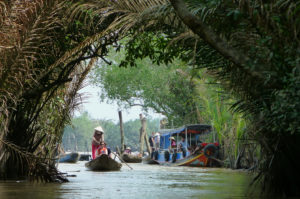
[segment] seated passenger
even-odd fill
[[[131,148],[130,147],[126,147],[126,150],[125,148],[124,153],[131,154]]]
[[[111,155],[111,151],[110,147],[107,146],[106,142],[104,142],[104,147],[107,149],[108,155],[110,158],[112,154]]]
[[[201,151],[203,148],[202,141],[199,139],[195,148],[193,151],[193,153],[197,153]]]
[[[97,150],[97,157],[102,156],[100,155],[104,154],[108,155],[108,152],[106,147],[105,146],[104,142],[101,142],[101,143],[98,149]]]

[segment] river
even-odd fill
[[[181,199],[184,198],[199,198],[208,199],[213,198],[222,199],[233,198],[237,199],[244,198],[258,198],[259,191],[251,191],[252,195],[247,195],[249,192],[248,188],[252,176],[244,172],[231,170],[232,169],[210,168],[180,167],[171,167],[155,165],[150,165],[139,163],[130,165],[133,169],[123,164],[121,171],[115,172],[95,172],[87,170],[84,166],[84,162],[81,161],[75,164],[60,163],[58,167],[60,171],[66,172],[70,175],[76,175],[76,177],[69,177],[70,182],[61,184],[57,183],[31,183],[24,181],[0,181],[0,199],[81,199],[102,198],[107,199],[112,198],[137,199],[152,198],[150,199],[163,198]]]

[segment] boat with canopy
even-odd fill
[[[191,125],[186,125],[182,127],[174,129],[164,129],[159,131],[160,135],[160,146],[159,150],[153,152],[153,158],[151,162],[153,163],[153,161],[159,164],[165,165],[180,166],[212,166],[216,165],[216,158],[218,158],[219,148],[219,142],[205,142],[208,138],[208,137],[212,138],[212,126],[203,124],[193,124]],[[171,146],[171,140],[175,140],[176,144]]]

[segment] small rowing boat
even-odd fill
[[[78,161],[79,157],[79,153],[75,152],[70,153],[61,155],[60,155],[59,159],[59,163],[76,163]]]
[[[79,161],[90,161],[92,158],[90,154],[80,154]]]
[[[145,164],[159,164],[159,162],[158,162],[150,157],[151,156],[147,156],[142,158],[142,162]]]
[[[141,156],[131,154],[123,153],[121,156],[121,157],[125,162],[130,163],[141,163],[142,161],[142,157],[139,157]]]
[[[102,155],[90,161],[85,164],[85,167],[93,171],[117,171],[121,169],[122,165],[122,164],[111,158],[107,155],[106,154],[102,154]]]

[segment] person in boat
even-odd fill
[[[153,153],[155,149],[154,146],[154,140],[155,132],[151,132],[153,133],[149,136],[149,142],[151,149],[151,159],[153,158],[153,154],[155,153]]]
[[[183,155],[184,158],[186,155],[187,149],[188,151],[189,146],[188,142],[186,142],[185,138],[183,135],[179,144],[180,151],[182,151]]]
[[[103,154],[104,154],[108,155],[108,151],[106,147],[105,148],[105,143],[103,142],[101,142],[98,149],[97,150],[96,157],[98,157],[102,155]]]
[[[165,152],[165,157],[166,161],[169,161],[169,155],[172,154],[172,161],[173,163],[176,162],[177,152],[177,146],[175,138],[172,136],[169,138],[170,142],[169,150],[166,154]]]
[[[94,133],[92,141],[92,159],[95,159],[96,157],[96,153],[99,147],[101,142],[104,142],[104,132],[101,126],[99,126],[94,129]]]
[[[126,150],[125,148],[124,153],[131,154],[131,148],[130,147],[126,147]]]
[[[158,132],[156,132],[154,138],[154,143],[155,151],[158,151],[160,147],[160,133]]]
[[[202,143],[203,143],[201,139],[200,140],[200,136],[196,136],[197,144],[195,148],[192,152],[193,153],[199,152],[199,151],[203,149],[203,147]]]
[[[111,155],[111,151],[110,147],[107,146],[106,142],[104,142],[104,145],[107,150],[108,154],[109,157],[111,157],[112,153]]]
[[[176,152],[177,146],[175,139],[172,135],[169,139],[170,141],[170,145],[169,149],[170,153],[172,153]]]

